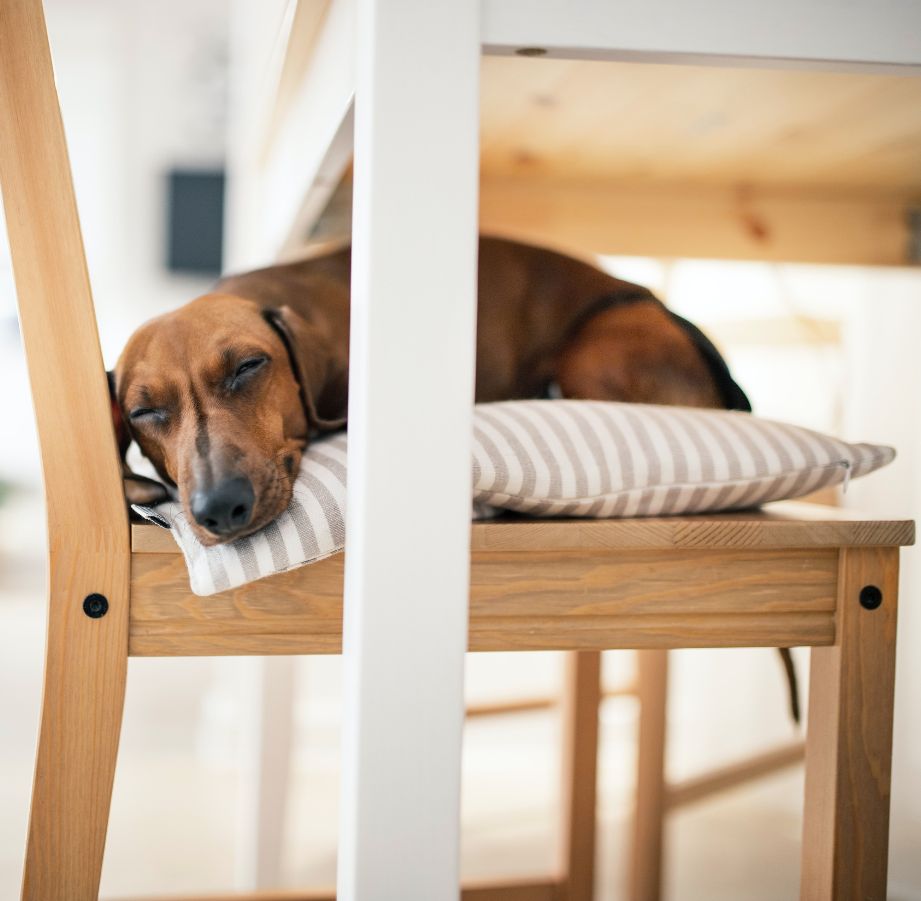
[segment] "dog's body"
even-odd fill
[[[290,481],[311,434],[344,426],[347,415],[351,253],[347,247],[318,257],[221,279],[214,291],[144,325],[132,336],[117,364],[113,386],[117,410],[122,412],[122,449],[133,437],[165,483],[175,486],[202,541],[210,544],[248,534],[275,518],[290,501]],[[748,409],[748,402],[713,345],[695,327],[668,311],[647,289],[616,279],[581,261],[544,249],[495,238],[480,238],[476,400],[485,401],[542,397],[555,385],[564,397]],[[156,488],[129,475],[126,486],[139,502],[155,501]],[[439,303],[439,286],[432,285],[432,303]]]
[[[695,406],[748,406],[738,388],[727,381],[728,371],[717,377],[694,337],[647,289],[619,280],[582,261],[541,248],[494,238],[481,238],[479,248],[476,401],[481,402],[544,396],[549,384],[557,383],[565,396]],[[348,348],[351,253],[348,247],[320,257],[225,278],[217,284],[216,291],[255,300],[265,308],[288,306],[305,319],[323,321],[339,347]],[[433,286],[432,303],[439,303],[439,286]]]
[[[347,247],[320,257],[223,278],[213,292],[146,324],[133,335],[118,362],[114,382],[118,410],[124,411],[123,445],[133,437],[167,484],[175,485],[202,541],[214,543],[248,534],[269,522],[288,505],[291,479],[311,434],[341,427],[347,418],[351,253]],[[587,263],[541,248],[493,238],[480,239],[476,385],[476,401],[543,397],[555,385],[564,397],[747,409],[749,404],[714,347],[695,327],[671,313],[646,289],[609,276]],[[129,488],[150,503],[151,483],[128,482]],[[432,285],[432,303],[439,303],[439,285]]]

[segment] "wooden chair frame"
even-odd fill
[[[191,595],[182,558],[153,527],[128,527],[108,397],[40,0],[3,0],[0,4],[0,175],[41,448],[47,500],[49,544],[49,611],[43,704],[23,884],[25,901],[90,901],[97,898],[124,698],[127,656],[337,653],[342,643],[343,558],[339,557],[205,600]],[[776,510],[723,516],[600,522],[489,522],[471,527],[469,650],[572,650],[569,720],[585,722],[585,730],[572,729],[567,767],[580,766],[596,742],[599,651],[607,648],[812,646],[802,898],[885,898],[899,547],[913,541],[913,523],[783,507]],[[561,866],[547,878],[500,886],[470,886],[462,896],[480,901],[587,901],[591,894],[589,833],[566,829]],[[374,824],[362,821],[340,872],[340,898],[372,898],[382,862],[373,856]],[[438,832],[431,860],[399,875],[406,901],[429,901],[454,880],[451,845]],[[585,823],[594,807],[594,780],[584,780],[591,789],[566,799],[570,824]],[[395,823],[400,836],[421,824],[412,818],[430,802],[434,812],[454,809],[450,791],[443,799],[415,798],[407,823]],[[456,823],[438,825],[450,837]],[[652,887],[634,896],[655,897]]]

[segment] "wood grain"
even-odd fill
[[[638,653],[637,658],[640,709],[637,751],[637,780],[634,810],[631,855],[627,896],[631,901],[658,901],[661,893],[666,807],[666,778],[668,650],[646,650]]]
[[[469,650],[600,650],[609,648],[804,645],[830,643],[834,637],[834,610],[838,551],[822,548],[814,550],[719,550],[475,552],[472,557]],[[316,564],[208,597],[197,597],[190,592],[183,558],[177,554],[135,554],[132,560],[132,594],[129,648],[131,655],[338,653],[340,649],[343,556],[332,557]]]
[[[888,839],[898,576],[898,552],[887,549],[849,549],[842,554],[836,644],[812,650],[806,761],[806,776],[801,898],[805,901],[840,899],[885,901],[887,888]],[[859,600],[861,589],[870,584],[882,590],[882,605],[874,610],[863,609]]]
[[[560,869],[566,901],[592,901],[594,893],[597,809],[596,805],[600,706],[602,699],[602,660],[600,652],[574,652],[566,656],[561,724],[562,746],[561,776]]]
[[[914,544],[914,521],[881,519],[837,507],[789,501],[770,504],[758,509],[730,513],[627,519],[532,519],[510,516],[471,525],[471,550],[511,551],[516,550],[703,548],[802,548],[864,546],[903,546]],[[134,552],[178,554],[178,549],[169,531],[157,526],[135,524],[132,528],[132,548]]]
[[[844,190],[825,192],[743,186],[653,184],[535,176],[531,178],[484,176],[481,181],[480,229],[486,233],[550,247],[578,256],[585,254],[726,259],[899,266],[917,262],[912,258],[909,215],[916,201],[891,196]]]
[[[921,80],[911,75],[847,74],[805,70],[650,64],[604,61],[544,59],[484,57],[481,82],[481,169],[490,175],[554,175],[598,183],[628,181],[635,184],[788,187],[803,192],[812,189],[856,189],[917,199],[921,186]]]
[[[129,571],[129,533],[107,389],[43,15],[41,0],[4,0],[0,6],[0,172],[22,329],[39,434],[47,504],[49,547],[49,610],[43,702],[22,894],[29,901],[96,901],[120,727],[126,674]],[[108,599],[108,613],[94,620],[83,614],[83,599],[94,591]]]
[[[917,262],[912,246],[910,216],[921,200],[921,79],[909,76],[550,59],[486,56],[482,63],[480,225],[485,231],[550,245],[569,252],[680,257],[724,258],[896,266]],[[323,193],[331,216],[315,208],[324,237],[349,235],[348,180],[341,191]]]

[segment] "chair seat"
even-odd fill
[[[472,524],[469,650],[591,650],[641,648],[828,645],[834,643],[839,554],[847,547],[898,547],[914,543],[912,521],[875,519],[850,511],[786,501],[757,510],[714,515],[620,520],[536,520],[514,516]],[[129,620],[129,654],[139,656],[339,653],[341,646],[344,555],[205,598],[191,594],[183,558],[170,535],[154,525],[132,526],[131,602]]]

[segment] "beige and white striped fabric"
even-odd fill
[[[473,451],[473,498],[475,519],[509,510],[536,516],[617,517],[664,515],[745,508],[805,494],[868,473],[890,462],[896,453],[889,447],[867,444],[851,444],[798,427],[760,419],[747,413],[587,401],[549,400],[480,404],[475,409]],[[346,433],[313,442],[305,455],[289,509],[257,534],[225,545],[205,548],[195,537],[179,504],[171,503],[141,513],[170,527],[187,560],[193,592],[207,595],[326,557],[343,549],[345,528]]]

